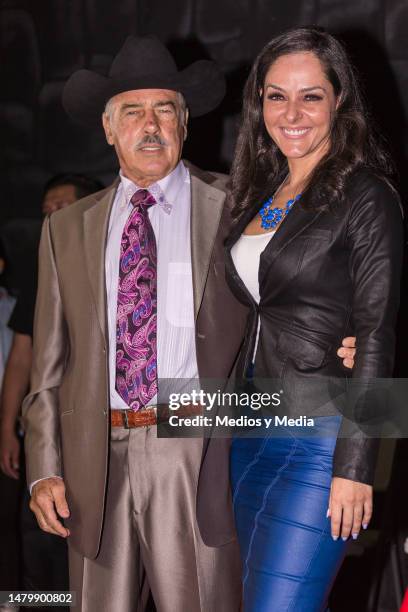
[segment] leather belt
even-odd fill
[[[176,415],[180,417],[185,417],[203,415],[203,406],[190,404],[186,406],[182,406],[176,410],[170,410],[168,405],[149,406],[138,411],[117,409],[110,410],[111,418],[111,427],[120,427],[128,429],[132,428],[153,426],[162,423],[167,423],[171,415]]]

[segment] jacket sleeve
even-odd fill
[[[333,475],[369,484],[373,483],[379,440],[364,434],[364,418],[376,411],[380,397],[371,391],[376,379],[392,377],[395,347],[395,330],[399,301],[400,283],[403,252],[403,231],[402,216],[398,198],[386,183],[373,177],[362,177],[351,193],[352,202],[347,229],[347,246],[350,252],[349,263],[353,287],[352,320],[356,338],[356,356],[347,396],[347,412],[353,418],[343,420],[337,441],[334,456]]]
[[[25,447],[27,467],[27,483],[51,476],[62,475],[60,444],[59,411],[59,390],[65,367],[68,343],[67,332],[63,311],[51,236],[51,219],[47,218],[44,222],[41,237],[39,255],[39,273],[37,297],[34,322],[33,353],[33,361],[30,392],[23,402],[23,421],[25,432]]]

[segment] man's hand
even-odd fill
[[[362,527],[366,530],[372,515],[372,501],[373,491],[372,486],[347,479],[338,477],[334,477],[332,480],[328,512],[326,516],[331,517],[331,532],[333,539],[337,540],[340,535],[344,541],[351,535],[355,540],[358,536]]]
[[[30,508],[36,516],[38,524],[43,531],[57,535],[65,538],[71,534],[58,519],[58,515],[63,518],[68,518],[70,513],[65,495],[65,486],[63,480],[57,477],[52,477],[41,480],[33,486],[30,504]]]
[[[356,337],[345,337],[342,342],[342,347],[338,349],[337,354],[339,357],[343,358],[343,365],[348,368],[352,369],[354,366],[354,359],[356,351]]]
[[[2,426],[0,440],[0,469],[8,476],[15,479],[19,479],[19,465],[20,443],[18,438],[14,431],[9,431]]]

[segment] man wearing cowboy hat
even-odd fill
[[[245,329],[245,311],[235,301],[224,283],[223,244],[229,225],[225,177],[204,172],[180,161],[189,113],[196,117],[214,109],[224,96],[224,78],[213,62],[202,60],[179,72],[170,54],[157,39],[129,37],[114,60],[107,78],[84,69],[74,74],[66,84],[63,103],[71,117],[88,125],[103,123],[108,142],[116,148],[121,173],[112,186],[46,218],[40,248],[40,270],[34,338],[34,361],[31,390],[24,404],[28,480],[32,490],[31,506],[42,529],[69,539],[71,588],[77,593],[77,610],[127,612],[144,609],[143,586],[147,578],[158,612],[231,612],[240,608],[239,556],[235,544],[228,483],[228,445],[226,440],[174,439],[156,437],[157,378],[187,379],[229,376]]]

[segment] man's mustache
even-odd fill
[[[146,135],[134,145],[135,150],[138,150],[147,145],[151,145],[168,146],[168,145],[167,141],[166,141],[158,135]]]

